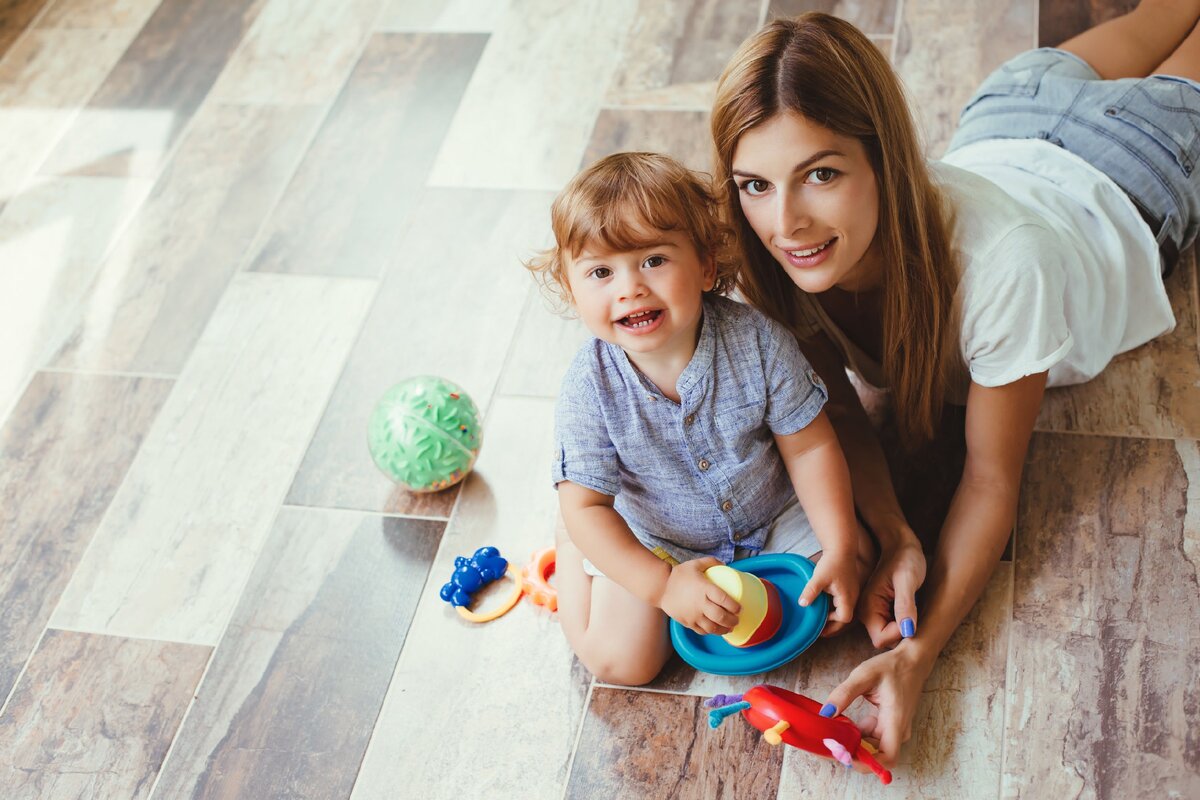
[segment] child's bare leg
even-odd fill
[[[1172,75],[1200,81],[1200,23],[1198,23],[1184,40],[1167,59],[1154,69],[1152,74]]]
[[[611,579],[591,576],[584,571],[582,553],[561,530],[558,536],[555,573],[560,625],[570,645],[583,664],[601,681],[620,685],[641,685],[649,682],[659,673],[671,654],[666,615],[633,595]]]
[[[1058,47],[1080,57],[1105,79],[1148,76],[1177,48],[1200,17],[1200,0],[1143,0],[1133,11],[1103,23],[1064,42]]]

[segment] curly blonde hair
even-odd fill
[[[555,244],[523,264],[564,311],[573,303],[566,272],[569,261],[592,245],[614,252],[624,252],[647,246],[646,230],[683,232],[688,236],[702,261],[711,258],[716,268],[716,278],[712,293],[723,294],[734,286],[737,269],[733,229],[721,221],[719,200],[707,176],[690,170],[669,156],[642,152],[621,152],[602,158],[575,176],[555,199],[550,210]]]

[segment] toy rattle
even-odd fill
[[[528,594],[532,602],[554,612],[557,608],[557,592],[548,582],[548,577],[554,573],[556,549],[552,546],[536,552],[528,565],[519,570],[502,557],[496,547],[486,546],[476,550],[472,557],[457,557],[451,579],[440,588],[439,596],[454,607],[459,615],[468,621],[480,623],[494,620],[505,614],[515,606],[523,594]],[[476,612],[468,608],[478,590],[504,576],[510,577],[514,584],[512,591],[494,608],[486,612]]]
[[[704,704],[714,710],[709,712],[709,726],[715,729],[728,717],[740,711],[748,722],[763,733],[763,737],[772,747],[784,743],[820,756],[832,757],[849,768],[856,758],[871,769],[884,785],[890,784],[893,776],[872,756],[877,750],[864,740],[858,727],[845,715],[828,718],[820,715],[821,706],[811,698],[770,685],[756,685],[742,695],[717,695]]]

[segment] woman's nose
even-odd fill
[[[790,237],[798,231],[806,229],[811,223],[811,216],[805,204],[797,197],[788,193],[779,193],[777,225],[780,235],[786,237]]]

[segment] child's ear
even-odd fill
[[[703,282],[703,288],[706,292],[714,290],[717,274],[717,270],[714,257],[710,255],[705,258],[702,266]]]

